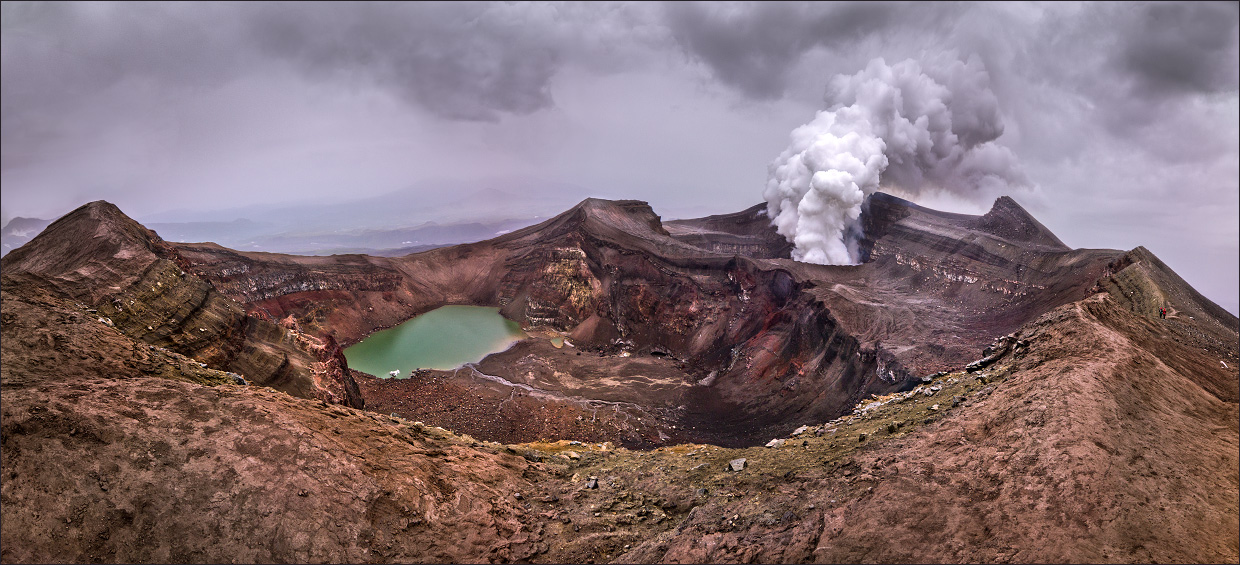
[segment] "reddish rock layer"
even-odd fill
[[[227,375],[111,328],[52,288],[25,280],[7,279],[3,289],[0,430],[0,562],[372,562],[590,561],[645,562],[1007,562],[1235,562],[1240,556],[1240,374],[1240,332],[1177,308],[1166,321],[1146,313],[1140,293],[1187,305],[1195,299],[1139,250],[1116,261],[1099,286],[1113,290],[1055,308],[1018,329],[978,373],[956,373],[898,403],[865,408],[770,448],[727,449],[693,444],[638,453],[589,445],[498,446],[369,412],[292,397],[266,388],[226,385]],[[742,471],[725,470],[738,457],[748,460]]]
[[[82,313],[90,313],[141,342],[190,357],[214,369],[241,374],[247,380],[300,396],[360,407],[364,404],[348,374],[332,363],[332,354],[319,340],[291,332],[260,316],[248,316],[242,306],[220,292],[209,282],[182,269],[190,264],[177,250],[106,202],[92,202],[59,219],[31,242],[2,258],[4,286],[42,286],[82,305]]]
[[[730,215],[664,223],[642,202],[587,200],[556,218],[488,241],[393,258],[359,256],[303,257],[230,251],[211,244],[174,244],[183,267],[257,316],[292,320],[308,335],[331,336],[344,345],[447,303],[495,306],[527,328],[541,327],[565,333],[582,353],[603,355],[618,366],[620,353],[666,358],[675,371],[640,376],[669,384],[657,398],[646,398],[634,409],[656,420],[641,432],[626,427],[613,439],[635,446],[665,436],[735,445],[757,442],[805,422],[837,417],[865,396],[914,386],[920,376],[968,363],[985,344],[1054,307],[1084,297],[1120,252],[1108,250],[1069,250],[1011,199],[999,199],[988,215],[972,216],[935,212],[880,193],[868,201],[860,245],[865,264],[830,268],[787,260],[788,246],[764,220],[761,207]],[[595,374],[596,359],[561,359],[545,371],[522,371],[495,361],[483,372],[544,391],[563,393],[554,373]],[[596,401],[623,394],[626,380],[613,372],[574,389],[572,402]],[[404,384],[380,393],[383,382],[375,382],[368,393],[395,402]],[[436,424],[455,421],[451,416],[422,410],[414,416]],[[596,432],[571,425],[554,429],[572,439]],[[492,439],[514,439],[467,427],[462,430]],[[548,428],[515,438],[531,441]]]

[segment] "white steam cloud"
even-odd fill
[[[911,59],[889,66],[881,58],[872,60],[863,71],[851,76],[837,75],[830,80],[826,97],[828,108],[818,112],[814,120],[792,131],[791,144],[770,166],[764,197],[777,231],[794,244],[793,259],[820,264],[856,264],[855,236],[863,200],[881,186],[894,186],[913,196],[929,189],[963,195],[991,194],[1013,186],[1029,185],[1012,151],[992,142],[1004,132],[997,101],[989,86],[989,74],[976,56],[964,63],[952,55],[921,64]]]

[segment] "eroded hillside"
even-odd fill
[[[80,305],[81,314],[92,316],[141,343],[190,357],[210,368],[244,375],[245,379],[299,396],[362,407],[362,400],[334,342],[288,330],[261,316],[249,315],[241,305],[217,291],[211,283],[184,270],[189,264],[173,247],[105,201],[86,205],[54,222],[34,240],[3,258],[3,283],[6,289],[37,289]]]
[[[556,218],[488,241],[393,258],[360,256],[305,257],[232,251],[210,244],[171,244],[187,271],[242,306],[252,318],[278,321],[301,333],[348,346],[369,334],[445,304],[493,305],[537,335],[568,338],[573,354],[568,356],[544,343],[524,343],[469,370],[422,373],[417,383],[355,378],[374,408],[500,441],[574,437],[648,447],[688,440],[737,445],[756,443],[808,421],[834,418],[868,395],[907,389],[921,376],[967,363],[983,345],[1051,308],[1086,296],[1120,251],[1068,249],[1010,199],[1000,199],[986,216],[947,215],[878,193],[866,208],[865,264],[851,267],[814,266],[787,260],[788,246],[755,208],[731,215],[664,223],[644,202],[587,200]],[[543,414],[537,421],[523,416],[532,409]],[[463,411],[440,410],[438,406],[463,406]]]
[[[861,561],[1233,561],[1237,559],[1238,397],[1235,342],[1218,347],[1186,316],[1162,320],[1136,312],[1107,292],[1058,307],[992,345],[984,361],[898,393],[869,398],[844,417],[810,424],[771,446],[734,449],[692,443],[642,452],[576,441],[502,446],[403,419],[291,396],[263,387],[233,385],[229,376],[128,337],[61,296],[5,287],[4,303],[2,494],[3,561],[192,562],[247,561],[355,562],[360,561],[706,562]]]
[[[944,214],[880,195],[868,204],[862,266],[824,267],[789,261],[754,211],[664,224],[644,203],[589,201],[550,221],[490,241],[401,257],[302,257],[236,252],[208,244],[169,244],[103,202],[82,207],[3,260],[0,487],[3,562],[440,561],[625,562],[928,561],[1236,561],[1240,556],[1237,498],[1240,493],[1240,323],[1197,293],[1148,251],[1069,250],[1013,202],[1003,199],[984,217]],[[445,303],[493,304],[534,336],[475,365],[390,381],[348,371],[338,345]]]

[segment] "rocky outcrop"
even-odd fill
[[[786,268],[684,244],[683,238],[672,238],[645,204],[589,201],[560,217],[496,241],[496,246],[515,250],[498,290],[504,314],[528,324],[549,326],[569,334],[577,348],[609,355],[662,355],[685,365],[680,386],[655,401],[684,407],[660,432],[668,436],[726,443],[757,441],[769,426],[781,426],[794,417],[819,417],[846,409],[860,396],[903,386],[911,376],[889,352],[865,346],[840,329],[828,309],[808,294]],[[757,209],[740,214],[748,223],[727,238],[749,238],[744,245],[768,246],[772,232],[753,228]],[[701,224],[725,227],[729,218],[713,218]],[[557,372],[580,371],[570,358]],[[693,237],[706,237],[700,230]]]
[[[262,317],[248,315],[238,303],[218,292],[211,283],[182,269],[190,264],[176,249],[105,201],[88,204],[54,222],[36,240],[3,258],[3,275],[14,284],[46,285],[70,299],[82,303],[122,333],[141,342],[189,357],[211,368],[242,375],[248,382],[269,386],[297,396],[349,403],[350,399],[329,390],[349,387],[350,375],[339,370],[329,375],[322,366],[329,361],[283,328]],[[360,397],[352,398],[353,405],[360,406]],[[342,379],[324,386],[324,380]]]
[[[1062,243],[1052,232],[1039,222],[1014,200],[1007,196],[1000,196],[987,213],[970,221],[969,225],[975,229],[1014,242],[1018,242],[1027,246],[1034,246],[1050,250],[1067,251],[1071,249]]]
[[[968,226],[971,220],[890,203],[870,206],[870,261],[858,266],[826,267],[721,254],[668,237],[639,205],[595,202],[515,237],[401,258],[386,264],[402,278],[394,290],[341,286],[238,303],[214,287],[210,263],[195,263],[102,205],[87,208],[2,263],[0,403],[0,562],[220,561],[379,562],[949,562],[1235,562],[1240,553],[1237,470],[1240,465],[1240,338],[1235,317],[1220,314],[1148,252],[1037,250]],[[236,383],[239,376],[213,367],[238,367],[289,386],[309,362],[311,389],[349,404],[355,393],[329,376],[342,369],[336,342],[318,333],[329,323],[352,333],[407,312],[451,301],[497,305],[503,295],[515,312],[542,319],[541,335],[457,372],[419,372],[405,381],[362,379],[369,412]],[[598,433],[589,439],[500,445],[387,414],[410,407],[462,428],[517,437]],[[644,447],[714,436],[749,448],[681,443],[633,453],[604,440],[610,433]],[[1002,274],[1022,291],[1008,294],[984,282]],[[565,297],[580,303],[553,311],[538,302]],[[332,258],[317,266],[280,256],[318,273],[332,272]],[[553,327],[580,337],[552,346]],[[1160,303],[1172,311],[1164,320],[1149,311]],[[770,432],[748,441],[745,425]],[[70,243],[113,255],[78,254]],[[925,367],[956,363],[925,378]],[[644,235],[627,241],[620,227]]]
[[[860,398],[910,388],[922,375],[964,366],[989,342],[1050,309],[1096,292],[1095,283],[1122,253],[1109,250],[1069,250],[1010,198],[1000,198],[984,216],[941,213],[880,193],[869,198],[862,218],[861,265],[830,267],[788,260],[788,243],[770,226],[760,205],[736,214],[664,223],[645,202],[588,199],[557,217],[491,240],[394,258],[348,255],[313,257],[238,252],[210,244],[167,244],[139,226],[115,222],[109,233],[126,233],[130,251],[95,249],[132,260],[87,266],[87,272],[113,270],[118,278],[101,308],[129,333],[296,394],[358,404],[342,360],[330,357],[328,342],[351,345],[369,334],[445,304],[495,305],[510,319],[570,338],[577,356],[530,352],[539,362],[507,357],[479,368],[499,380],[571,397],[552,412],[578,416],[574,403],[623,399],[637,406],[612,438],[635,446],[679,439],[743,445],[792,429],[800,419],[829,419],[848,411]],[[516,417],[501,426],[506,441],[600,433],[587,425],[529,426]],[[375,406],[396,406],[395,388],[387,395],[382,380],[367,388],[384,399]],[[423,408],[406,415],[445,424],[456,419]],[[656,360],[636,373],[619,361],[627,356]],[[476,377],[448,376],[463,390],[470,390]],[[61,274],[70,287],[85,279]],[[584,381],[560,376],[592,375]]]
[[[1011,199],[1000,199],[985,217],[939,213],[878,193],[866,205],[861,266],[825,267],[790,261],[788,244],[769,224],[760,205],[736,214],[665,223],[643,202],[588,199],[560,216],[488,241],[393,258],[350,255],[311,257],[239,252],[208,244],[167,244],[136,226],[132,240],[154,239],[133,249],[156,249],[182,271],[162,267],[146,272],[149,260],[117,269],[117,273],[147,273],[116,286],[144,291],[106,301],[115,306],[168,303],[168,312],[153,316],[178,328],[201,322],[202,331],[166,335],[161,325],[115,313],[125,330],[175,347],[301,395],[350,398],[347,372],[324,354],[326,339],[345,345],[446,303],[489,305],[529,328],[545,328],[568,336],[576,350],[594,358],[544,356],[540,366],[515,359],[482,367],[484,372],[510,382],[563,393],[582,401],[637,397],[639,406],[628,421],[656,423],[618,426],[616,440],[642,446],[665,437],[730,444],[761,441],[804,418],[829,418],[847,411],[858,399],[913,386],[917,376],[967,364],[985,344],[1049,308],[1085,296],[1117,252],[1066,249]],[[657,358],[654,394],[636,392],[641,381],[615,372],[626,355]],[[513,421],[505,440],[529,439],[554,431]],[[161,300],[169,274],[188,276],[176,299]],[[236,313],[212,321],[207,313],[230,311],[215,304],[236,303],[249,320],[242,323]],[[588,426],[556,426],[554,434],[593,433]],[[559,374],[598,374],[583,385],[570,383]],[[447,423],[449,415],[420,412],[410,416]],[[200,309],[177,313],[171,304],[204,304]],[[259,357],[237,363],[238,352],[253,352]],[[275,320],[290,320],[285,329],[268,327]],[[463,391],[473,386],[456,374]]]
[[[211,244],[176,244],[177,252],[186,262],[191,272],[207,279],[221,292],[241,303],[253,303],[287,295],[306,292],[343,291],[351,292],[366,291],[391,292],[398,288],[402,280],[401,274],[391,268],[385,259],[358,255],[342,255],[316,261],[312,258],[291,260],[279,255],[263,253],[242,253]]]
[[[316,349],[323,362],[323,373],[316,375],[319,387],[327,391],[333,401],[357,408],[365,408],[365,401],[358,385],[350,373],[343,350],[331,335],[325,335]]]
[[[220,384],[223,374],[130,338],[46,287],[5,280],[3,306],[2,493],[0,562],[218,561],[381,562],[856,562],[1109,561],[1234,562],[1237,557],[1237,472],[1240,434],[1236,395],[1236,333],[1222,349],[1187,332],[1168,340],[1164,323],[1134,311],[1109,292],[1046,312],[996,344],[997,358],[980,373],[953,371],[913,390],[868,399],[843,417],[804,426],[794,436],[743,449],[687,444],[634,453],[605,443],[565,441],[500,446],[395,417],[291,397],[268,389]],[[1230,383],[1230,388],[1215,394],[1208,383]]]
[[[756,258],[790,258],[793,245],[772,229],[765,204],[760,204],[740,212],[729,214],[708,216],[703,218],[671,221],[664,224],[670,235],[680,241],[720,254]]]

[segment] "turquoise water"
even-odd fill
[[[375,333],[344,351],[349,367],[386,379],[392,370],[400,370],[400,378],[409,377],[411,370],[422,369],[449,370],[470,362],[477,362],[489,354],[504,350],[514,342],[526,337],[518,324],[499,315],[497,308],[469,306],[445,306],[416,317],[398,326]]]

